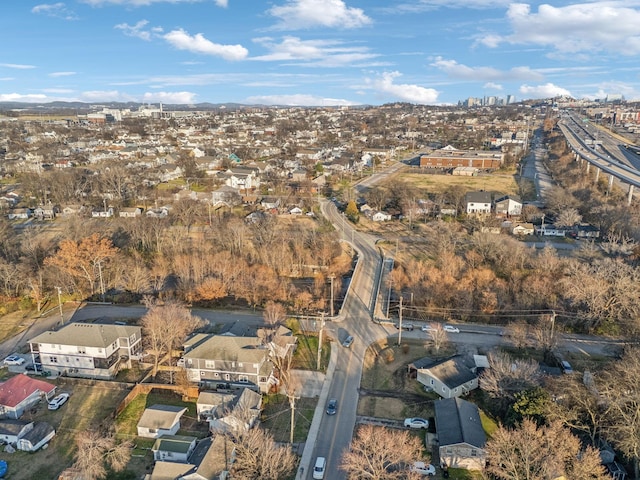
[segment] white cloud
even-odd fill
[[[271,51],[267,54],[250,58],[253,60],[260,61],[305,62],[313,61],[312,65],[306,62],[306,66],[338,67],[351,66],[362,66],[361,62],[367,62],[379,55],[372,53],[365,47],[346,46],[339,41],[331,40],[302,40],[298,37],[286,36],[279,42],[269,37],[257,38],[253,41]]]
[[[640,34],[637,27],[640,22],[640,10],[632,8],[628,5],[639,3],[635,1],[618,1],[614,0],[575,4],[561,7],[543,4],[538,7],[537,13],[531,13],[531,5],[519,3],[510,4],[507,13],[507,19],[513,32],[508,36],[487,35],[479,40],[485,45],[495,47],[502,43],[539,45],[551,47],[560,53],[574,55],[580,53],[607,52],[628,56],[640,54]]]
[[[37,5],[32,8],[31,12],[35,14],[41,14],[56,18],[60,18],[66,20],[77,20],[79,17],[72,11],[68,9],[64,3],[59,2],[54,4],[43,4]]]
[[[114,28],[122,30],[125,35],[139,38],[143,40],[147,41],[151,40],[153,35],[160,34],[162,33],[162,27],[154,27],[149,29],[145,29],[149,22],[146,20],[140,20],[134,25],[129,25],[125,23],[115,25]]]
[[[0,67],[15,69],[32,69],[37,67],[30,65],[16,64],[4,63],[0,63]]]
[[[13,93],[9,94],[0,94],[0,102],[42,102],[47,99],[46,95],[40,94],[24,94]]]
[[[97,102],[116,101],[120,102],[137,101],[134,97],[125,93],[116,90],[108,91],[95,90],[97,91],[86,91],[81,93],[79,99],[80,101],[89,102]]]
[[[13,77],[0,77],[0,81],[12,81],[16,79]]]
[[[284,30],[294,30],[318,27],[325,27],[347,29],[363,27],[372,23],[371,19],[359,8],[348,7],[343,0],[288,0],[285,5],[275,6],[268,10],[267,13],[279,19],[279,23],[273,28]]]
[[[72,76],[77,74],[77,72],[69,71],[63,71],[59,72],[53,72],[49,74],[48,75],[55,78],[59,77]]]
[[[439,93],[434,89],[411,84],[395,84],[394,80],[402,75],[398,71],[394,72],[385,72],[377,78],[373,79],[367,79],[367,83],[375,90],[384,94],[390,95],[399,100],[419,104],[431,104],[436,103]]]
[[[502,81],[509,80],[530,80],[541,81],[544,77],[539,73],[532,70],[528,67],[515,67],[507,71],[503,71],[490,67],[471,67],[458,63],[454,60],[446,60],[438,56],[431,65],[443,71],[453,78],[478,81],[487,81],[498,80]]]
[[[523,98],[527,99],[550,98],[560,96],[572,96],[568,90],[550,83],[546,83],[546,84],[534,86],[522,85],[519,90],[523,97]]]
[[[483,85],[483,88],[487,89],[491,89],[501,91],[503,90],[503,86],[499,84],[492,82],[488,82]]]
[[[301,106],[343,106],[360,105],[357,103],[342,99],[336,99],[320,97],[312,95],[298,94],[296,95],[279,95],[253,96],[246,98],[245,103],[251,104],[274,105]]]
[[[227,45],[217,44],[212,42],[199,33],[193,36],[190,35],[182,29],[178,29],[165,34],[163,38],[173,46],[180,50],[186,50],[195,53],[217,56],[227,60],[241,60],[247,57],[248,53],[247,49],[240,45]]]
[[[69,89],[55,88],[49,88],[41,90],[46,93],[61,94],[68,94],[73,93],[74,90]]]
[[[160,102],[174,104],[190,104],[195,103],[196,95],[195,93],[183,91],[184,92],[149,92],[144,94],[142,98],[143,102],[148,102],[155,103]]]

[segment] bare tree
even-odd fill
[[[159,365],[164,361],[165,355],[170,360],[172,350],[180,346],[187,336],[202,325],[202,321],[199,317],[193,316],[185,306],[176,302],[169,302],[160,304],[152,300],[147,302],[148,312],[141,318],[141,323],[147,348],[154,360],[154,365],[152,373],[155,378]]]
[[[533,388],[540,385],[541,379],[541,374],[537,363],[531,359],[526,360],[516,359],[512,359],[507,353],[490,353],[488,356],[489,364],[489,368],[484,371],[480,377],[479,382],[481,388],[504,406],[513,401],[516,393]]]
[[[623,356],[621,360],[614,363],[597,379],[598,389],[606,403],[606,409],[605,413],[607,421],[605,432],[607,438],[634,464],[634,478],[640,478],[640,385],[638,381],[640,374],[640,348],[635,347],[628,350]]]
[[[488,441],[485,447],[487,456],[491,460],[486,467],[486,472],[494,478],[506,480],[537,480],[565,476],[565,478],[587,480],[604,480],[608,478],[601,463],[599,452],[590,446],[582,450],[581,441],[559,422],[553,422],[547,426],[538,427],[534,421],[525,418],[519,427],[514,429],[499,428]]]
[[[369,425],[359,427],[347,451],[343,454],[341,462],[340,469],[346,472],[347,478],[352,479],[391,480],[396,479],[418,478],[415,473],[408,471],[410,463],[422,458],[422,445],[420,439],[407,431],[395,430]]]
[[[523,348],[527,346],[529,329],[527,324],[522,321],[515,321],[517,322],[512,322],[507,325],[504,330],[504,336],[508,338],[512,343],[514,347],[519,348]]]
[[[428,341],[425,347],[432,346],[436,353],[438,353],[441,347],[447,342],[448,338],[448,334],[440,323],[434,323],[428,333],[429,336]]]
[[[296,456],[289,447],[277,445],[271,435],[260,429],[254,428],[239,436],[229,436],[234,445],[235,451],[235,460],[232,471],[233,479],[246,480],[260,479],[269,480],[279,480],[291,477],[296,467]]]
[[[76,437],[76,444],[77,448],[75,456],[75,461],[72,467],[73,470],[77,471],[84,480],[96,480],[106,478],[108,472],[107,467],[116,472],[124,470],[130,458],[132,444],[128,441],[117,443],[115,436],[111,433],[107,433],[96,430],[89,430],[78,433]]]

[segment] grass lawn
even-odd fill
[[[304,335],[300,334],[298,337],[298,344],[293,357],[293,364],[291,368],[305,370],[317,370],[317,363],[318,337],[314,335]],[[330,356],[331,348],[331,343],[327,341],[325,337],[321,354],[320,367],[320,371],[326,371]]]
[[[9,465],[10,478],[14,480],[49,480],[57,478],[59,474],[73,462],[73,456],[75,452],[75,436],[78,432],[90,429],[97,429],[100,425],[110,422],[109,416],[114,412],[116,407],[126,394],[127,390],[122,390],[97,386],[66,384],[60,383],[58,391],[71,393],[69,401],[57,411],[49,411],[43,401],[35,408],[25,413],[21,419],[29,421],[46,421],[56,429],[56,436],[52,439],[47,448],[34,453],[18,452],[11,454],[0,452],[0,459],[6,460]]]
[[[261,424],[263,428],[273,435],[276,442],[281,442],[288,443],[290,439],[291,409],[288,399],[285,395],[272,394],[264,397]],[[307,437],[317,403],[317,399],[311,398],[301,398],[296,401],[295,407],[294,428],[294,443],[304,442]]]
[[[157,393],[152,391],[150,394],[141,394],[132,400],[116,419],[115,423],[118,436],[126,438],[137,437],[137,424],[143,413],[146,408],[153,405],[160,404],[178,406],[187,408],[187,412],[183,415],[182,419],[188,418],[197,419],[196,405],[195,401],[189,402],[184,402],[180,396],[172,392],[167,392]],[[191,434],[181,430],[180,434]],[[186,423],[181,420],[181,424]]]
[[[400,179],[410,185],[418,189],[428,193],[444,193],[452,187],[457,186],[463,187],[469,191],[476,191],[481,190],[513,195],[519,194],[519,188],[514,175],[504,174],[495,174],[467,177],[463,176],[441,175],[434,175],[402,172],[397,175],[395,179]]]

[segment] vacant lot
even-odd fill
[[[48,411],[46,403],[42,402],[35,408],[25,413],[21,419],[29,421],[46,421],[56,429],[56,435],[49,444],[48,448],[34,453],[18,452],[11,454],[0,452],[0,459],[6,460],[9,465],[9,477],[13,480],[49,480],[57,478],[59,474],[73,462],[73,456],[75,452],[75,436],[78,432],[89,429],[95,429],[108,422],[117,405],[126,395],[127,391],[115,388],[107,383],[96,386],[72,384],[66,384],[61,380],[58,384],[58,392],[67,392],[71,394],[68,402],[57,411]]]
[[[363,376],[361,384],[361,393],[358,406],[358,415],[400,420],[412,416],[429,417],[433,415],[432,400],[437,397],[424,391],[415,379],[409,379],[407,365],[413,361],[432,354],[425,347],[423,341],[407,340],[400,348],[394,344],[395,339],[389,338],[388,340],[371,346],[365,355]],[[454,351],[441,350],[438,356],[446,356]]]
[[[457,186],[462,187],[469,191],[477,191],[481,190],[513,195],[519,193],[518,185],[513,175],[505,174],[491,174],[468,177],[464,176],[440,175],[417,173],[413,173],[404,171],[395,178],[404,182],[422,191],[429,193],[444,193],[452,187]]]

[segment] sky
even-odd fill
[[[570,2],[564,1],[516,3],[505,0],[73,0],[45,3],[28,0],[1,0],[0,5],[0,101],[20,101],[40,104],[52,101],[108,102],[112,101],[174,104],[223,103],[305,106],[379,105],[397,102],[432,105],[450,105],[469,98],[514,96],[517,101],[566,95],[582,100],[621,94],[626,100],[640,100],[640,0]]]

